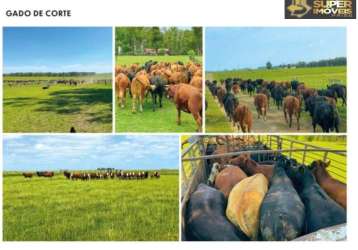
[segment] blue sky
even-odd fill
[[[54,27],[50,28],[24,27],[5,27],[3,30],[3,53],[4,73],[21,72],[58,72],[81,71],[87,71],[102,73],[112,71],[112,28],[106,27],[78,27],[74,28]]]
[[[60,170],[61,169],[77,170],[84,169],[95,169],[99,167],[111,167],[119,169],[145,169],[178,168],[178,136],[153,136],[145,135],[137,136],[133,135],[129,136],[93,135],[62,135],[40,136],[18,135],[4,135],[4,171]]]
[[[205,32],[206,36],[205,44],[206,70],[210,71],[230,69],[249,68],[256,68],[265,65],[268,60],[274,65],[278,65],[284,63],[295,63],[299,61],[310,61],[346,56],[346,29],[341,27],[278,27],[251,27],[249,28],[207,28]]]

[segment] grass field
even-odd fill
[[[8,75],[3,78],[5,80],[52,80],[67,80],[71,79],[76,80],[83,80],[87,81],[92,80],[97,80],[108,79],[112,78],[112,74],[110,73],[97,73],[99,74],[84,76],[62,76],[64,77],[58,76],[10,76]]]
[[[112,86],[109,84],[87,84],[74,87],[59,85],[54,85],[45,90],[39,85],[13,86],[15,87],[3,86],[4,94],[3,105],[4,123],[4,132],[68,132],[72,126],[79,132],[112,132]]]
[[[239,77],[243,79],[257,79],[261,78],[265,80],[288,81],[295,79],[305,82],[306,86],[312,87],[318,89],[325,88],[329,81],[333,79],[341,81],[344,84],[346,84],[346,67],[341,66],[339,67],[328,67],[306,68],[261,70],[244,70],[206,73],[207,79],[216,80],[224,79],[228,77]],[[257,114],[254,107],[252,98],[243,95],[239,95],[239,103],[248,105],[253,113],[254,119],[253,132],[312,132],[311,118],[306,112],[302,112],[300,121],[301,125],[301,130],[289,129],[286,123],[285,123],[282,110],[278,110],[274,108],[273,102],[271,98],[270,110],[268,112],[268,119],[266,122],[256,119]],[[230,125],[222,110],[220,109],[208,90],[206,90],[206,95],[209,105],[206,114],[206,132],[234,132]],[[337,108],[341,119],[340,132],[345,132],[346,130],[347,113],[346,106],[343,107],[340,99],[337,104]],[[320,127],[317,132],[321,132]],[[292,126],[296,126],[294,122]]]
[[[220,108],[218,103],[215,100],[211,94],[208,88],[206,88],[205,95],[208,106],[206,113],[205,120],[206,118],[206,126],[205,131],[210,133],[221,132],[225,133],[228,132],[234,132],[234,131],[223,112]]]
[[[185,55],[165,56],[130,56],[122,55],[120,56],[116,56],[116,65],[130,65],[134,63],[138,63],[141,65],[150,60],[156,61],[159,62],[171,62],[171,63],[180,61],[184,63],[188,63],[189,61],[189,56]],[[197,56],[196,58],[195,56],[195,60],[200,63],[202,62],[202,58],[201,56]]]
[[[177,111],[174,104],[166,98],[163,98],[163,107],[161,108],[158,107],[154,113],[152,110],[152,102],[150,93],[144,102],[143,109],[142,113],[138,111],[134,115],[131,110],[132,105],[132,101],[129,96],[126,99],[126,104],[123,110],[118,104],[118,100],[116,100],[116,132],[195,132],[197,128],[194,120],[191,114],[181,112],[181,125],[177,125],[176,118],[177,120]]]
[[[241,70],[233,71],[215,72],[211,72],[214,79],[224,79],[228,77],[239,77],[243,79],[258,79],[282,81],[290,81],[294,79],[304,82],[307,86],[318,89],[325,88],[329,81],[333,79],[336,80],[340,80],[342,84],[346,84],[347,80],[346,74],[347,70],[345,66],[338,66],[336,67],[320,67],[304,68],[282,69],[274,69],[268,70],[264,69],[256,70]]]
[[[3,240],[8,241],[133,241],[137,240],[156,241],[178,240],[178,171],[171,171],[161,175],[161,179],[135,180],[111,180],[71,181],[57,174],[53,179],[47,179],[36,177],[29,179],[13,174],[5,174],[3,180]]]
[[[165,97],[163,99],[163,108],[157,108],[155,112],[152,111],[152,101],[150,93],[145,100],[143,107],[143,113],[138,112],[134,115],[131,110],[132,101],[128,93],[127,95],[125,108],[122,110],[118,104],[118,100],[116,97],[116,106],[115,110],[116,116],[116,132],[196,132],[197,126],[195,121],[191,114],[181,112],[181,125],[177,125],[177,111],[175,105]],[[146,61],[153,60],[160,62],[176,62],[180,60],[185,63],[189,61],[189,56],[116,56],[116,64],[125,65],[136,63],[144,64]]]

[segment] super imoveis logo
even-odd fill
[[[288,19],[356,19],[356,0],[285,0],[285,18]]]

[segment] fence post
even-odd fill
[[[294,142],[292,141],[291,140],[290,146],[290,150],[294,149],[293,148],[293,146]],[[292,158],[292,151],[290,151],[289,154],[289,158]]]
[[[307,151],[306,153],[307,147],[307,146],[305,143],[303,154],[302,164],[305,164],[306,155]]]

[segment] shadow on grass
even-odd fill
[[[6,99],[4,101],[4,106],[18,107],[37,105],[41,106],[34,111],[41,112],[53,112],[57,114],[78,114],[86,108],[100,104],[108,104],[109,112],[103,112],[103,110],[98,110],[98,112],[87,112],[86,115],[90,117],[87,121],[91,122],[104,123],[108,123],[112,121],[111,107],[112,99],[112,89],[100,89],[102,88],[91,89],[85,88],[87,89],[75,89],[63,90],[55,91],[49,94],[49,98],[45,99],[29,98],[20,97],[16,98]]]

